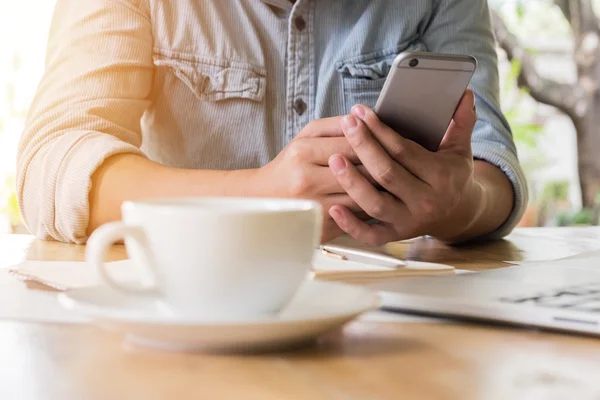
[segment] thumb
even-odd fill
[[[477,119],[477,114],[474,94],[472,90],[468,89],[465,92],[441,143],[439,150],[463,152],[470,153],[472,133]]]

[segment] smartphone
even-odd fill
[[[437,151],[463,95],[468,86],[477,67],[477,59],[468,55],[464,55],[418,52],[406,52],[398,55],[395,60],[378,99],[374,111],[383,122],[404,137],[416,142],[428,150]]]

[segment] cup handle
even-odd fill
[[[86,250],[86,261],[91,264],[99,273],[104,282],[116,290],[130,294],[141,295],[158,295],[157,287],[149,288],[143,288],[140,286],[125,284],[114,279],[107,270],[105,262],[108,253],[111,247],[118,241],[126,238],[135,242],[142,249],[143,265],[156,283],[157,271],[154,259],[151,254],[146,234],[140,227],[127,225],[122,222],[113,222],[106,224],[95,230],[88,240]]]

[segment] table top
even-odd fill
[[[563,398],[575,399],[600,398],[600,341],[595,338],[522,329],[451,322],[380,322],[366,320],[351,322],[341,329],[327,335],[312,347],[276,354],[235,356],[229,355],[179,354],[123,349],[120,336],[85,325],[45,324],[0,321],[0,399],[192,399],[396,399],[400,398],[437,399],[532,399]],[[505,261],[514,262],[557,259],[600,249],[600,228],[537,228],[516,230],[506,241],[453,248],[425,239],[391,245],[386,250],[412,259],[447,263],[462,269],[479,270],[509,266]],[[7,266],[25,260],[82,260],[85,247],[36,240],[28,235],[0,236],[0,266]],[[125,258],[126,254],[123,246],[115,246],[110,257],[114,260]]]

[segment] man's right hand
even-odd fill
[[[320,202],[327,211],[332,205],[343,205],[360,215],[362,211],[339,184],[328,166],[328,160],[334,154],[342,154],[351,162],[358,164],[359,160],[343,134],[340,125],[341,117],[328,118],[316,120],[308,124],[292,142],[278,154],[273,161],[256,171],[254,189],[259,191],[260,195],[272,197],[297,198],[312,199]],[[328,214],[324,211],[324,220],[322,240],[327,242],[343,233]],[[363,167],[359,165],[358,169],[368,176]],[[363,214],[364,220],[369,217]]]

